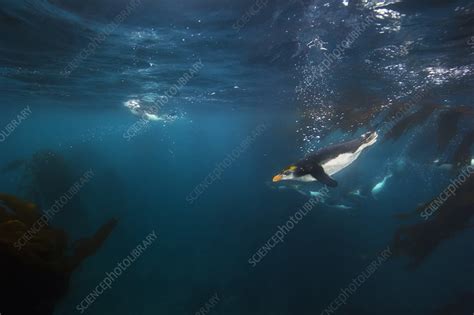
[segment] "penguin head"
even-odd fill
[[[299,167],[295,166],[296,165],[292,165],[282,171],[278,174],[273,177],[273,182],[278,182],[284,180],[291,180],[296,178],[299,177]]]

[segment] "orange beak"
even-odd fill
[[[277,175],[273,177],[273,182],[277,182],[282,180],[282,175],[280,174]]]

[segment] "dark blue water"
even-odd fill
[[[119,222],[98,250],[71,273],[65,293],[54,302],[54,312],[43,312],[38,305],[37,314],[237,314],[241,315],[306,314],[372,315],[473,314],[474,310],[474,209],[472,177],[467,179],[427,223],[419,214],[402,221],[399,214],[411,212],[438,196],[472,164],[473,97],[474,45],[474,4],[469,1],[214,1],[210,0],[156,1],[0,0],[0,191],[35,203],[43,212],[89,169],[94,175],[50,224],[67,232],[71,241],[91,235],[108,220],[115,217]],[[272,182],[273,176],[307,154],[331,144],[358,138],[363,132],[376,130],[379,140],[343,171],[333,176],[340,183],[289,231],[281,242],[264,245],[323,186],[318,183]],[[124,258],[154,230],[158,237],[115,281],[81,312],[78,306]],[[340,303],[334,300],[375,260],[378,266]],[[406,243],[396,243],[396,234],[403,227],[413,227]],[[0,315],[13,313],[2,310],[9,288],[1,283]],[[423,119],[413,120],[419,110],[428,112]],[[382,252],[388,248],[391,255],[379,261]],[[14,160],[21,160],[16,167],[4,168]],[[388,131],[395,126],[399,137]],[[380,182],[380,191],[371,190]],[[456,154],[464,146],[465,155]]]

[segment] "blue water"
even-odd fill
[[[105,291],[87,309],[84,314],[237,314],[242,315],[325,314],[326,307],[391,243],[398,228],[410,223],[396,219],[394,215],[411,211],[440,194],[461,169],[446,171],[432,163],[436,158],[448,163],[460,142],[473,129],[474,3],[463,1],[260,1],[260,7],[238,31],[234,26],[257,2],[200,0],[160,1],[143,0],[66,77],[63,71],[130,2],[123,0],[76,1],[62,0],[0,0],[0,127],[2,131],[27,106],[32,112],[1,143],[0,168],[17,159],[31,159],[36,152],[49,150],[61,155],[75,180],[90,168],[95,174],[75,198],[81,209],[73,218],[63,213],[56,223],[75,239],[90,235],[113,216],[120,221],[98,252],[72,273],[67,294],[57,302],[54,314],[78,314],[77,305],[153,230],[159,238]],[[466,228],[440,243],[416,269],[406,268],[411,257],[391,256],[333,314],[359,315],[386,314],[473,314],[473,300],[449,313],[435,313],[465,293],[474,291],[474,229]],[[310,198],[309,192],[321,189],[321,184],[276,185],[271,178],[288,165],[319,148],[354,138],[369,130],[378,130],[381,138],[346,169],[335,175],[340,185],[330,191],[330,200],[313,208],[254,268],[248,261]],[[411,100],[420,89],[427,92],[415,105],[434,104],[438,106],[428,118],[403,132],[395,141],[384,139],[381,122],[386,113]],[[455,135],[443,151],[437,150],[438,117],[443,111],[463,108]],[[260,126],[266,126],[194,201],[189,203],[189,194]],[[357,25],[371,15],[375,17],[346,50],[319,76],[314,71]],[[0,173],[0,191],[28,199],[21,187],[22,171]],[[164,97],[199,60],[203,66],[165,102]],[[373,197],[369,190],[389,174],[393,174],[380,193]],[[145,116],[146,108],[161,103],[156,117]],[[364,197],[348,199],[348,192],[359,189]],[[51,206],[39,198],[32,201],[44,208]],[[211,305],[209,301],[216,293],[219,300]],[[133,110],[129,104],[140,104],[140,110]],[[132,138],[124,136],[137,126]]]

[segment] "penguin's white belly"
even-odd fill
[[[357,151],[353,153],[344,153],[339,155],[335,158],[327,161],[321,165],[323,168],[326,174],[330,176],[337,173],[348,166],[354,161],[357,159],[360,154],[360,151]]]
[[[299,177],[294,178],[294,180],[300,181],[303,182],[309,182],[316,181],[316,180],[312,175],[309,174]]]
[[[357,152],[340,154],[335,158],[327,161],[321,165],[324,170],[324,172],[330,176],[340,171],[351,164],[355,160],[357,159],[360,154],[360,151]],[[294,179],[303,182],[311,182],[316,180],[312,175],[308,174]]]

